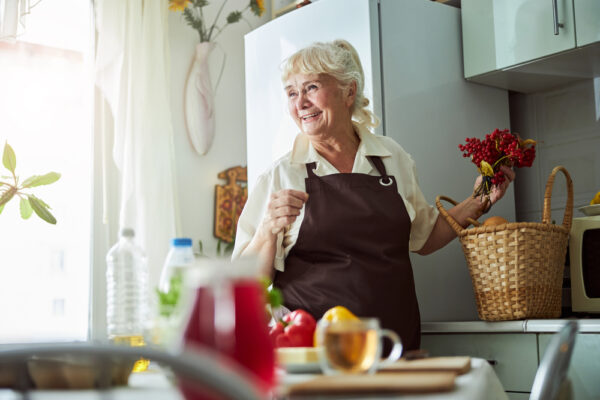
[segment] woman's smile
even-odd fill
[[[304,123],[308,123],[316,121],[322,114],[322,112],[320,111],[312,113],[303,115],[301,118],[303,122]]]

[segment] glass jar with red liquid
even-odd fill
[[[264,290],[254,271],[250,260],[231,262],[220,260],[199,265],[198,268],[207,268],[211,272],[203,271],[201,280],[196,278],[193,304],[183,335],[184,346],[202,345],[208,347],[224,355],[249,372],[249,376],[256,385],[258,390],[267,394],[275,385],[275,358],[273,346],[268,336],[268,316],[265,306]],[[190,385],[182,384],[181,389],[187,400],[206,398]]]

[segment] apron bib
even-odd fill
[[[285,259],[285,272],[276,271],[273,282],[282,291],[285,306],[291,310],[300,308],[309,312],[317,321],[330,308],[339,305],[345,306],[359,317],[378,317],[383,328],[391,329],[400,335],[405,351],[420,348],[420,318],[408,248],[411,222],[393,176],[388,176],[380,157],[369,157],[381,176],[353,173],[340,173],[319,177],[314,172],[315,162],[306,164],[308,176],[305,181],[308,200],[305,204],[304,216],[297,241]]]

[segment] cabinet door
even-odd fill
[[[598,371],[600,371],[600,334],[578,334],[576,339],[568,374],[573,392],[573,398],[579,400],[591,400],[600,398],[600,381],[598,378]],[[543,358],[543,355],[553,335],[549,334],[540,334],[539,339],[540,357]]]
[[[467,355],[485,359],[491,361],[497,375],[506,391],[521,392],[530,392],[538,364],[536,334],[424,334],[422,336],[421,347],[426,350],[433,356],[442,356]]]
[[[574,0],[574,5],[577,36],[577,46],[580,47],[596,42],[600,42],[600,1],[596,0]]]
[[[462,11],[465,77],[469,77],[513,66],[567,50],[575,47],[574,21],[572,0],[462,0]],[[563,24],[558,29],[558,34],[554,34],[555,23],[553,15],[554,1],[557,7],[557,23]],[[591,3],[598,0],[583,0]]]
[[[535,0],[494,0],[493,4],[494,22],[498,68],[500,69],[536,59],[575,47],[574,20],[571,0],[549,0],[545,1]],[[556,1],[558,11],[557,16],[558,20],[563,26],[558,28],[558,35],[554,31],[553,1]]]

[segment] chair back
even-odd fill
[[[22,345],[0,348],[0,365],[10,366],[22,375],[27,373],[27,363],[34,360],[62,357],[82,358],[94,364],[101,371],[99,381],[98,389],[110,389],[111,381],[109,364],[115,360],[131,360],[130,366],[141,357],[158,363],[163,366],[168,368],[179,378],[183,378],[194,387],[207,389],[224,399],[259,399],[263,397],[257,389],[248,373],[210,349],[198,347],[188,348],[176,353],[150,347],[133,347],[104,344],[100,345],[87,343],[57,344],[47,345]],[[19,376],[16,383],[16,390],[25,391],[31,389],[31,383]]]
[[[544,354],[536,373],[531,391],[530,400],[555,400],[567,375],[578,330],[578,321],[570,320],[553,336]]]

